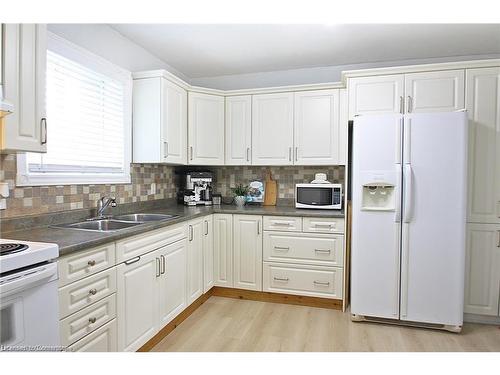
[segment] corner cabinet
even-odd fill
[[[242,96],[225,97],[225,165],[251,165],[252,145],[251,111],[252,105],[252,99],[251,95],[246,95]]]
[[[293,165],[293,119],[294,93],[280,93],[276,94],[252,95],[252,165]]]
[[[46,116],[45,91],[47,36],[46,25],[38,24],[4,24],[4,45],[3,58],[4,80],[4,97],[14,105],[15,111],[4,119],[0,132],[0,152],[47,152],[47,131],[48,121]]]
[[[468,222],[491,223],[500,223],[500,67],[490,68],[471,69],[466,72],[467,80],[466,103],[469,119],[469,177]]]
[[[339,160],[341,155],[341,143],[347,140],[341,139],[340,130],[340,119],[339,90],[319,90],[313,91],[296,92],[294,95],[294,165],[324,165],[339,164]]]
[[[175,84],[162,77],[148,78],[134,79],[133,94],[133,160],[137,163],[160,163],[187,164],[187,91]]]
[[[224,165],[224,112],[225,108],[223,96],[189,92],[188,97],[188,164],[201,165]]]
[[[252,215],[233,215],[234,241],[234,246],[233,250],[234,256],[234,288],[262,291],[262,251],[263,247],[262,236],[262,216]]]

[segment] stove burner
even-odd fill
[[[24,244],[8,243],[4,243],[0,244],[0,256],[7,255],[15,253],[24,251],[28,249],[28,245]]]

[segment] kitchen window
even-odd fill
[[[131,141],[131,94],[132,86],[131,73],[53,34],[49,34],[48,41],[46,79],[47,141],[47,154],[31,153],[18,156],[18,167],[17,186],[80,184],[130,183]]]

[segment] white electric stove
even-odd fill
[[[58,244],[0,239],[0,313],[1,319],[0,342],[0,351],[49,351],[60,350],[59,331],[58,296],[57,283],[58,278],[57,265],[57,258],[59,254]]]

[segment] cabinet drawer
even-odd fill
[[[65,286],[59,289],[59,305],[60,317],[63,318],[85,307],[86,307],[99,300],[110,295],[116,291],[116,268],[114,267]]]
[[[59,276],[59,286],[63,286],[98,272],[115,265],[115,244],[113,243],[112,243],[97,247],[60,258],[58,262]]]
[[[341,299],[343,291],[342,282],[343,269],[335,267],[303,266],[288,264],[268,263],[264,261],[263,268],[263,290],[265,291],[301,295],[317,297]]]
[[[116,316],[116,302],[115,293],[79,311],[60,321],[61,345],[70,345],[105,324]]]
[[[116,253],[117,263],[120,263],[124,261],[141,255],[159,248],[187,237],[187,224],[185,223],[179,224],[156,230],[122,240],[116,242]]]
[[[263,216],[263,226],[264,230],[277,231],[289,231],[298,232],[302,231],[302,217],[270,216]]]
[[[314,218],[304,217],[303,220],[303,231],[313,233],[344,233],[344,218]]]
[[[274,262],[282,262],[343,267],[343,247],[344,235],[315,234],[301,233],[272,232],[264,231],[264,260]]]
[[[67,351],[78,352],[117,352],[117,338],[116,319],[112,320],[72,345],[68,347]]]

